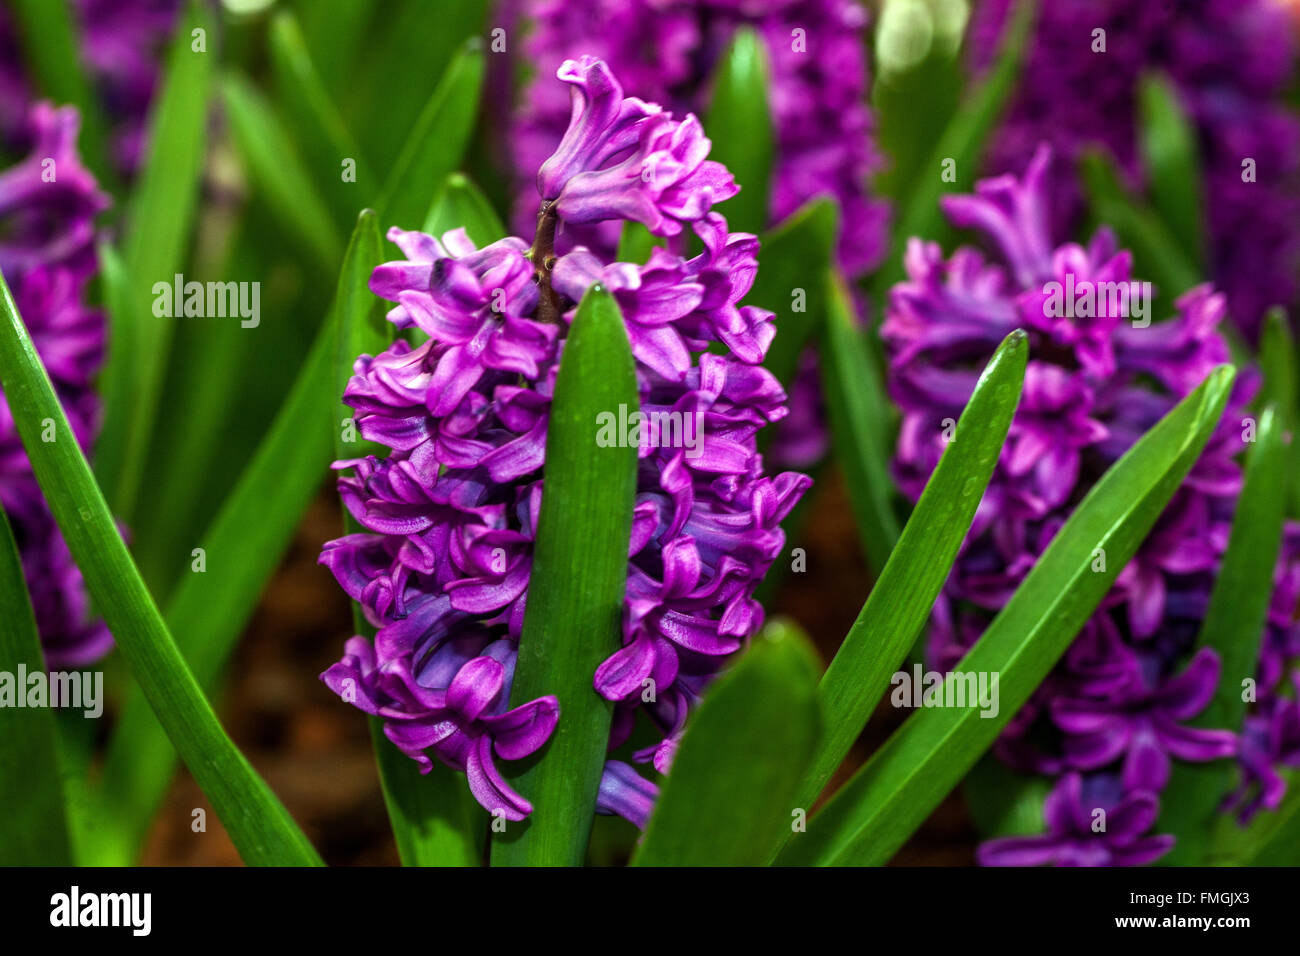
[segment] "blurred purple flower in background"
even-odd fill
[[[1210,246],[1207,258],[1215,285],[1225,293],[1231,320],[1253,339],[1267,307],[1297,304],[1300,228],[1300,120],[1282,101],[1295,60],[1295,33],[1287,11],[1277,0],[1190,0],[1174,3],[1135,3],[1130,0],[1048,0],[1042,3],[1021,81],[1006,118],[992,140],[984,169],[991,173],[1016,172],[1040,141],[1051,143],[1057,156],[1051,205],[1054,235],[1071,235],[1080,223],[1084,206],[1072,165],[1084,146],[1100,142],[1112,152],[1135,186],[1143,185],[1137,138],[1138,80],[1156,70],[1169,75],[1197,130]],[[1012,1],[986,0],[975,4],[968,42],[973,66],[981,70],[993,62]],[[1094,30],[1105,30],[1106,52],[1094,52]],[[1254,160],[1255,181],[1243,181],[1243,160]]]
[[[1133,280],[1130,257],[1104,228],[1085,246],[1054,243],[1050,212],[1051,151],[1039,147],[1022,178],[1009,175],[979,182],[975,195],[947,197],[943,204],[950,221],[989,240],[993,256],[965,246],[946,259],[937,244],[912,239],[906,254],[907,280],[893,287],[881,333],[889,349],[889,389],[903,414],[895,466],[901,489],[915,502],[945,446],[945,420],[956,422],[984,363],[1008,331],[1025,327],[1031,339],[1023,396],[994,474],[957,563],[935,608],[928,653],[937,670],[952,669],[1011,595],[1084,494],[1135,441],[1229,355],[1218,327],[1225,314],[1224,297],[1203,285],[1182,295],[1171,318],[1149,315],[1151,288]],[[1205,648],[1189,658],[1226,542],[1242,475],[1235,459],[1243,448],[1242,421],[1257,377],[1244,374],[1214,437],[1134,558],[1058,665],[1005,730],[995,749],[1004,762],[1025,773],[1082,774],[1086,790],[1112,789],[1112,804],[1125,807],[1125,828],[1081,850],[1075,820],[1079,786],[1064,777],[1048,810],[1051,839],[999,845],[984,853],[986,863],[1047,859],[1057,862],[1136,862],[1157,845],[1133,840],[1153,822],[1172,759],[1206,761],[1237,753],[1234,734],[1184,726],[1207,706],[1220,675],[1216,652]],[[1269,806],[1281,799],[1270,762],[1295,755],[1294,716],[1274,700],[1300,650],[1295,622],[1297,529],[1289,530],[1259,676],[1260,702],[1251,721],[1276,720],[1282,729],[1260,726],[1242,751],[1246,774],[1259,781]],[[1234,684],[1255,674],[1223,675]]]
[[[556,148],[569,117],[569,101],[549,78],[561,61],[590,54],[608,62],[627,92],[681,113],[707,111],[714,72],[740,26],[751,26],[763,41],[770,62],[770,101],[775,129],[775,163],[768,205],[771,224],[778,223],[815,196],[830,195],[840,204],[839,264],[850,278],[858,278],[879,263],[886,250],[887,204],[869,195],[869,179],[883,162],[873,144],[864,38],[867,10],[854,0],[603,0],[581,6],[559,0],[519,0],[502,6],[503,17],[520,21],[526,34],[521,46],[520,73],[535,67],[536,75],[523,77],[509,131],[508,152],[518,190],[515,221],[521,232],[536,214],[531,180],[541,161]],[[814,361],[805,362],[792,388],[792,424],[778,428],[771,452],[775,461],[804,468],[825,454],[826,436]],[[580,231],[580,240],[603,254],[612,254],[620,232],[614,222],[597,231]]]
[[[175,27],[182,5],[181,0],[75,0],[73,5],[81,31],[82,56],[95,83],[100,100],[111,124],[113,160],[124,175],[133,174],[144,156],[145,123],[161,70],[165,46]]]
[[[112,160],[118,171],[127,176],[133,174],[143,157],[146,120],[161,70],[164,47],[174,29],[182,6],[181,0],[74,0],[71,6],[79,33],[81,64],[92,83],[110,126]],[[0,141],[25,145],[27,132],[26,105],[35,98],[34,85],[25,73],[17,24],[8,10],[0,6]]]
[[[1043,811],[1049,832],[1040,836],[1009,837],[987,842],[980,847],[979,860],[985,866],[1036,866],[1050,863],[1061,866],[1140,865],[1158,859],[1173,846],[1173,838],[1169,836],[1145,836],[1158,816],[1158,801],[1151,792],[1104,793],[1094,786],[1086,793],[1083,779],[1077,772],[1063,775],[1045,802]],[[1104,827],[1095,830],[1094,823],[1103,820],[1097,811],[1105,812]],[[1105,786],[1108,781],[1095,781]]]
[[[93,382],[105,351],[105,321],[102,311],[85,306],[86,287],[97,271],[94,218],[109,202],[76,152],[80,120],[75,109],[35,102],[37,86],[23,64],[21,29],[8,8],[0,6],[0,148],[25,157],[0,173],[0,266],[80,444],[89,453],[99,429],[101,410]],[[92,620],[84,584],[34,478],[6,403],[0,409],[0,498],[13,525],[49,668],[79,666],[101,657],[113,644],[102,621]],[[71,5],[83,63],[110,124],[112,162],[123,174],[132,175],[141,158],[145,122],[160,70],[161,47],[175,26],[180,0],[77,0]]]
[[[378,630],[373,643],[356,637],[323,679],[346,700],[385,719],[385,734],[428,770],[428,751],[468,776],[472,792],[485,808],[519,820],[533,808],[498,775],[492,757],[515,760],[542,746],[561,715],[552,696],[506,710],[523,617],[543,484],[549,407],[568,325],[584,292],[598,280],[613,293],[626,319],[644,413],[669,413],[694,426],[680,443],[658,443],[642,432],[623,619],[623,646],[593,673],[594,690],[616,704],[610,751],[625,745],[642,710],[663,740],[631,756],[665,772],[691,706],[704,686],[764,622],[753,591],[784,545],[780,523],[811,482],[801,474],[767,475],[755,446],[757,431],[786,415],[784,391],[760,363],[772,338],[772,314],[739,304],[754,281],[757,239],[732,232],[711,206],[735,190],[728,171],[707,159],[709,144],[696,120],[628,96],[605,63],[587,56],[560,64],[557,75],[572,92],[572,120],[551,157],[537,157],[534,243],[509,236],[478,250],[461,229],[438,238],[393,228],[388,235],[406,257],[376,268],[370,288],[396,305],[388,315],[394,325],[430,336],[416,347],[401,338],[379,356],[360,356],[345,394],[363,437],[389,447],[389,455],[338,462],[342,500],[365,531],[326,544],[321,559]],[[613,262],[603,249],[574,248],[556,257],[553,242],[570,214],[583,224],[639,220],[669,239],[645,264]],[[644,824],[656,789],[625,761],[610,760],[602,781],[598,809]],[[686,252],[690,232],[703,244],[697,255]]]
[[[104,352],[104,318],[100,311],[84,306],[85,289],[96,268],[93,219],[108,203],[76,154],[78,119],[75,109],[39,103],[30,108],[26,138],[32,143],[28,157],[0,173],[0,269],[9,285],[38,352],[49,373],[78,443],[88,451],[99,428],[100,405],[92,383]],[[103,622],[90,620],[84,584],[38,486],[7,403],[0,400],[0,498],[13,526],[49,668],[76,666],[99,658],[112,644]]]

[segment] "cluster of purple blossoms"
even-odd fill
[[[1107,468],[1229,354],[1218,327],[1225,314],[1225,298],[1204,285],[1185,292],[1166,321],[1133,320],[1137,301],[1110,291],[1145,297],[1147,289],[1133,282],[1130,257],[1104,228],[1085,246],[1053,243],[1049,212],[1051,152],[1041,145],[1022,179],[1009,175],[982,181],[973,195],[947,197],[943,208],[953,224],[987,237],[997,253],[992,258],[966,247],[946,259],[938,245],[913,238],[906,253],[907,280],[893,288],[881,332],[890,351],[889,388],[903,415],[895,465],[901,489],[916,501],[945,446],[943,421],[958,418],[983,365],[1006,334],[1019,326],[1030,334],[1030,354],[1021,401],[997,467],[951,576],[935,607],[927,655],[938,670],[951,670],[1004,605],[1078,502]],[[1007,727],[994,749],[1014,769],[1060,777],[1047,811],[1049,835],[984,847],[983,862],[1138,863],[1166,852],[1170,840],[1146,837],[1173,760],[1207,761],[1237,754],[1236,734],[1187,726],[1208,705],[1220,678],[1219,657],[1207,647],[1191,654],[1228,535],[1242,476],[1235,457],[1244,449],[1243,412],[1257,381],[1250,373],[1240,379],[1221,425],[1149,536],[1057,666]],[[1296,758],[1296,709],[1278,694],[1300,650],[1294,612],[1300,579],[1300,529],[1291,529],[1258,675],[1225,675],[1228,681],[1257,676],[1261,695],[1241,749],[1248,804],[1275,805],[1281,794],[1273,763]],[[1083,795],[1112,818],[1106,834],[1091,833]]]
[[[553,155],[540,164],[535,242],[509,236],[478,250],[461,229],[437,238],[395,228],[388,235],[406,257],[375,269],[370,289],[396,304],[388,316],[397,329],[417,329],[429,338],[416,347],[399,338],[381,355],[359,357],[345,394],[363,437],[390,448],[389,455],[338,462],[343,502],[365,531],[327,543],[320,558],[377,629],[374,641],[353,637],[342,660],[321,676],[343,698],[384,719],[385,734],[406,754],[430,769],[433,757],[463,772],[481,805],[517,821],[533,809],[501,776],[494,761],[518,759],[540,748],[562,716],[550,695],[509,708],[511,678],[521,633],[545,469],[547,416],[567,330],[585,290],[600,281],[620,305],[636,364],[642,412],[679,414],[694,421],[703,444],[668,448],[642,434],[623,620],[623,646],[593,674],[594,690],[616,704],[610,751],[626,744],[641,709],[662,735],[662,742],[633,756],[665,773],[688,713],[702,688],[760,627],[764,614],[752,591],[785,544],[779,524],[811,482],[800,474],[766,475],[755,445],[759,428],[784,416],[784,391],[760,364],[773,335],[772,314],[740,303],[756,275],[757,238],[733,232],[711,207],[737,191],[728,171],[707,159],[710,146],[693,114],[680,119],[658,106],[627,96],[605,62],[587,57],[562,63],[557,74],[572,93],[572,119]],[[556,256],[555,241],[569,226],[638,221],[666,240],[644,264],[618,262],[582,245]],[[607,762],[597,809],[644,824],[657,788],[625,761]],[[692,233],[702,248],[688,255]]]
[[[0,271],[8,283],[37,350],[53,382],[79,445],[88,450],[98,429],[100,409],[92,381],[104,352],[104,319],[102,313],[83,304],[86,286],[96,269],[93,219],[108,203],[76,155],[77,111],[39,103],[29,108],[27,138],[31,144],[27,157],[0,173]],[[84,583],[39,489],[7,402],[0,398],[0,499],[13,527],[49,667],[77,666],[101,657],[113,641],[102,621],[90,620]]]
[[[1297,304],[1300,244],[1300,120],[1281,102],[1294,66],[1295,34],[1284,5],[1274,0],[1186,0],[1176,3],[1134,3],[1127,0],[1044,0],[1027,58],[1023,79],[1006,119],[990,144],[988,172],[1014,172],[1040,141],[1050,142],[1062,167],[1051,210],[1058,236],[1072,233],[1079,223],[1084,203],[1069,166],[1087,144],[1101,143],[1111,151],[1136,188],[1143,186],[1137,139],[1137,93],[1140,76],[1156,69],[1169,75],[1198,132],[1213,279],[1226,296],[1231,320],[1253,338],[1268,307]],[[970,33],[973,64],[982,69],[993,61],[1012,0],[986,0],[976,5]],[[1094,52],[1097,30],[1105,31],[1105,52]],[[1245,160],[1253,160],[1253,177],[1242,175]]]
[[[516,221],[521,227],[530,223],[535,212],[530,177],[564,132],[569,102],[549,81],[549,71],[562,60],[590,53],[608,62],[630,92],[683,113],[706,109],[714,71],[740,26],[751,26],[763,41],[770,61],[770,97],[776,143],[772,186],[768,199],[770,223],[780,222],[816,196],[831,195],[841,208],[838,262],[849,278],[858,278],[877,264],[886,250],[887,205],[868,194],[869,178],[883,163],[872,143],[873,120],[867,105],[868,74],[864,39],[867,10],[854,0],[605,0],[581,6],[558,0],[518,0],[506,14],[508,19],[521,18],[530,29],[521,47],[528,63],[540,65],[539,77],[526,84],[513,116],[508,149],[519,187]],[[791,419],[776,430],[773,458],[797,468],[813,463],[825,452],[826,435],[815,363],[808,355],[791,389]],[[574,234],[596,251],[611,253],[618,240],[617,223]]]

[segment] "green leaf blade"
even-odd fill
[[[762,364],[788,389],[794,379],[805,349],[819,333],[829,308],[830,289],[818,280],[832,265],[838,228],[838,208],[832,200],[823,198],[810,201],[763,236],[758,255],[759,267],[746,301],[775,313],[777,333]],[[795,302],[803,307],[796,312]]]
[[[1039,834],[1044,832],[1043,805],[1052,788],[1053,779],[1043,775],[1021,773],[1006,767],[993,753],[986,753],[964,778],[962,789],[975,827],[982,839]]]
[[[1264,379],[1259,398],[1260,407],[1273,406],[1280,418],[1284,431],[1292,436],[1288,450],[1289,472],[1284,484],[1288,504],[1287,517],[1300,517],[1300,458],[1300,442],[1297,438],[1297,425],[1300,421],[1300,363],[1297,359],[1296,344],[1290,328],[1287,310],[1276,306],[1266,314],[1261,333],[1258,357]]]
[[[712,141],[711,159],[723,164],[734,176],[741,192],[718,206],[733,230],[758,234],[768,222],[769,190],[773,164],[774,134],[768,98],[769,70],[766,51],[758,34],[751,27],[743,27],[736,32],[730,48],[719,64],[715,74],[713,95],[706,121],[706,130]]]
[[[1284,516],[1284,498],[1276,492],[1283,484],[1286,471],[1286,443],[1280,418],[1270,406],[1258,417],[1254,444],[1248,456],[1242,490],[1237,503],[1229,539],[1197,643],[1215,649],[1221,657],[1224,679],[1201,718],[1205,726],[1239,727],[1247,707],[1240,692],[1242,679],[1254,677],[1273,589],[1274,571],[1281,545]]]
[[[796,789],[815,747],[820,725],[816,688],[819,665],[809,642],[797,628],[779,620],[772,623],[706,693],[697,711],[693,713],[632,865],[641,866],[756,866],[764,864],[797,819]]]
[[[474,183],[462,173],[454,172],[447,176],[426,217],[422,231],[437,237],[455,228],[464,228],[468,236],[479,249],[507,235],[506,228],[487,199]]]
[[[182,576],[166,606],[166,622],[199,686],[208,693],[215,691],[217,678],[255,607],[264,586],[278,564],[329,463],[332,443],[319,414],[319,396],[325,393],[330,377],[333,335],[322,334],[312,348],[290,394],[252,460],[199,542],[207,568],[201,573],[190,570]],[[129,692],[121,722],[110,740],[102,792],[111,807],[124,816],[120,844],[102,850],[121,863],[133,855],[146,835],[150,816],[162,800],[175,767],[175,752],[141,688]]]
[[[1050,670],[1138,548],[1214,432],[1228,399],[1234,371],[1223,365],[1147,433],[1099,480],[1054,538],[1010,600],[959,666],[961,673],[999,675],[998,711],[987,719],[974,707],[927,707],[915,712],[811,822],[807,833],[788,843],[779,864],[879,864],[887,861],[971,767]],[[1105,571],[1093,570],[1098,547],[1106,553]]]
[[[12,699],[0,707],[0,805],[5,809],[0,824],[0,866],[64,866],[73,864],[67,809],[61,783],[58,731],[53,711],[46,706],[24,707]],[[17,546],[6,514],[0,509],[0,669],[12,684],[12,693],[26,697],[29,689],[23,675],[46,672],[42,648]]]
[[[338,3],[325,4],[326,23],[316,22],[313,35],[314,49],[319,49],[323,73],[328,79],[338,77],[344,85],[336,92],[346,99],[356,120],[358,137],[378,171],[390,170],[415,129],[444,68],[466,44],[482,45],[492,5],[482,0],[466,0],[450,3],[411,2],[376,4],[374,0],[364,0],[376,12],[364,14],[372,23],[372,31],[360,45],[354,36],[342,37],[345,55],[356,62],[344,75],[332,72],[321,32],[333,33],[357,18],[351,9],[357,4],[346,3],[337,11]],[[431,173],[426,185],[430,197],[441,176]],[[418,220],[396,222],[405,228],[413,228]],[[309,28],[316,19],[301,11]],[[387,225],[395,220],[383,214],[380,221]],[[423,212],[427,198],[412,212]]]
[[[386,180],[377,205],[381,222],[412,229],[422,222],[434,197],[434,191],[447,175],[460,165],[475,125],[485,72],[485,61],[480,41],[474,40],[464,46],[452,61],[422,111]]]
[[[1079,163],[1081,176],[1089,201],[1092,217],[1097,224],[1113,228],[1123,246],[1132,250],[1137,269],[1152,278],[1162,299],[1171,301],[1201,281],[1201,272],[1186,254],[1175,236],[1160,218],[1124,185],[1119,168],[1112,157],[1098,148],[1087,148],[1080,156]]]
[[[1288,777],[1288,792],[1282,804],[1276,811],[1258,816],[1255,820],[1262,832],[1250,846],[1242,859],[1236,862],[1249,866],[1300,866],[1300,775],[1293,772]]]
[[[353,413],[338,401],[352,361],[343,359],[344,349],[386,346],[376,298],[368,292],[368,278],[383,257],[375,213],[367,210],[360,215],[348,247],[332,312],[345,309],[349,317],[344,323],[324,322],[288,396],[252,459],[199,542],[208,565],[203,573],[186,573],[167,604],[166,619],[201,687],[210,693],[256,605],[265,584],[278,565],[304,512],[327,470],[331,457],[355,457],[359,448],[343,443],[343,420]],[[144,839],[150,817],[162,799],[175,766],[175,754],[138,687],[129,693],[122,719],[109,744],[101,792],[109,811],[120,816],[115,843],[101,846],[102,862],[129,863]],[[339,410],[327,424],[321,413],[322,401],[328,396],[327,408]],[[339,341],[342,326],[352,331],[346,346]]]
[[[218,814],[244,860],[253,864],[319,864],[319,857],[277,798],[230,740],[182,656],[132,560],[104,498],[73,435],[4,279],[0,276],[0,378],[22,441],[46,500],[85,579],[90,595],[117,640],[118,646],[167,733]],[[47,421],[54,424],[54,441],[43,440]]]
[[[297,18],[290,10],[281,10],[273,16],[269,31],[269,47],[278,96],[297,143],[308,161],[306,170],[338,220],[345,222],[354,213],[358,204],[355,191],[360,187],[365,195],[372,195],[376,182],[370,166],[359,145],[346,126],[312,58]],[[351,181],[343,179],[343,162],[350,159],[355,165]]]
[[[354,421],[354,411],[341,401],[353,373],[353,364],[362,355],[377,356],[392,344],[394,328],[386,319],[381,300],[369,290],[369,280],[374,268],[385,261],[377,214],[367,208],[360,213],[344,258],[332,313],[334,329],[334,358],[328,398],[338,411],[333,425],[335,458],[340,460],[359,457],[378,448],[358,436],[355,443],[346,440],[347,426]],[[352,516],[345,511],[344,519],[348,532],[360,530]]]
[[[166,73],[149,122],[148,153],[134,191],[122,253],[121,295],[110,296],[110,340],[105,377],[109,385],[103,430],[97,445],[98,471],[115,513],[129,523],[133,515],[156,418],[175,319],[153,316],[153,284],[170,281],[181,269],[196,214],[205,153],[207,110],[215,53],[191,51],[191,30],[204,29],[212,36],[212,22],[205,6],[194,3],[179,28],[169,54]]]
[[[607,747],[612,708],[592,687],[595,668],[621,646],[621,625],[636,482],[637,450],[623,441],[601,442],[596,431],[601,415],[640,411],[635,369],[621,312],[611,293],[597,283],[583,298],[564,345],[548,427],[543,491],[525,616],[511,698],[512,707],[552,693],[559,700],[559,722],[547,744],[511,774],[519,792],[535,806],[532,816],[503,835],[493,834],[492,865],[580,865],[584,857]]]
[[[380,718],[370,718],[372,742],[389,819],[402,865],[410,867],[475,867],[481,864],[487,837],[487,817],[468,789],[463,775],[436,761],[428,774],[422,774],[418,764],[396,748],[383,733]]]
[[[82,64],[74,16],[69,0],[13,0],[11,6],[21,33],[23,58],[39,89],[39,95],[59,105],[68,104],[76,107],[81,120],[81,158],[102,185],[111,180],[113,171],[107,157],[103,110]]]
[[[1197,643],[1199,647],[1211,647],[1222,662],[1217,688],[1207,707],[1190,723],[1197,727],[1241,731],[1246,711],[1242,683],[1257,676],[1258,661],[1274,585],[1274,570],[1281,545],[1286,501],[1278,489],[1284,487],[1288,458],[1280,417],[1269,407],[1258,419],[1255,444],[1250,452],[1226,550],[1217,575]],[[1235,761],[1226,758],[1199,764],[1175,762],[1169,785],[1162,793],[1159,831],[1175,835],[1175,847],[1160,862],[1166,865],[1203,865],[1209,836],[1220,804],[1232,786]]]
[[[342,254],[331,213],[271,105],[253,84],[238,74],[229,74],[221,81],[221,92],[234,137],[248,174],[276,217],[314,259],[323,272],[332,273]]]
[[[833,444],[849,490],[851,508],[868,564],[874,569],[883,568],[899,539],[900,527],[895,511],[888,439],[891,413],[877,367],[857,326],[856,315],[848,287],[839,273],[828,273],[828,308],[820,344],[819,358]]]
[[[803,806],[810,806],[852,746],[889,684],[891,676],[923,628],[955,560],[992,475],[1019,401],[1027,359],[1027,336],[1018,330],[1007,337],[990,359],[956,425],[955,440],[948,445],[925,488],[902,535],[853,626],[819,684],[819,696],[827,727],[800,796]]]
[[[1176,89],[1167,76],[1152,74],[1142,78],[1138,92],[1140,119],[1139,143],[1154,206],[1174,237],[1180,240],[1183,250],[1195,266],[1204,262],[1206,243],[1202,211],[1206,208],[1201,186],[1201,165],[1198,154],[1196,129],[1179,101]]]

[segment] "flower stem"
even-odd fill
[[[551,273],[554,263],[554,241],[559,219],[553,208],[553,200],[543,200],[537,218],[537,232],[528,256],[534,264],[536,282],[539,289],[539,302],[536,318],[539,322],[559,323],[560,311],[558,297],[551,285]]]

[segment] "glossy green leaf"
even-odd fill
[[[791,840],[778,861],[783,864],[882,864],[890,858],[960,780],[1039,685],[1126,566],[1199,456],[1221,418],[1235,374],[1230,366],[1221,366],[1197,389],[1142,437],[1094,486],[1060,530],[992,624],[944,683],[944,695],[954,693],[976,676],[998,677],[997,709],[976,706],[924,707],[913,714],[812,820],[806,833]]]
[[[1032,34],[1037,12],[1037,0],[1021,0],[1006,29],[996,65],[957,109],[918,176],[906,206],[901,210],[889,255],[877,273],[873,285],[876,302],[882,302],[886,291],[904,277],[903,254],[908,240],[916,235],[946,245],[954,234],[942,212],[939,200],[944,194],[971,192],[987,139],[993,131],[1018,83],[1027,40]]]
[[[524,622],[510,702],[512,707],[552,693],[559,700],[560,720],[549,741],[539,752],[503,771],[535,810],[525,822],[509,824],[506,834],[492,834],[492,865],[580,865],[584,859],[608,740],[613,705],[596,694],[592,682],[595,669],[621,645],[621,626],[636,478],[637,449],[601,430],[608,416],[632,415],[640,409],[634,365],[622,316],[614,297],[598,283],[584,295],[564,345],[548,427],[543,491]]]
[[[468,177],[457,171],[447,176],[434,201],[424,222],[423,232],[439,237],[448,231],[463,227],[476,246],[481,248],[504,237],[507,233],[506,228],[487,199]]]
[[[45,662],[19,553],[6,515],[0,509],[0,805],[5,809],[0,821],[0,866],[65,866],[73,863],[64,795],[61,784],[58,733],[48,683],[37,707],[22,706],[29,698],[27,675],[46,672]],[[69,676],[79,682],[90,677],[90,671],[79,670]]]
[[[226,114],[247,173],[277,219],[314,259],[323,272],[333,272],[341,258],[342,251],[330,211],[317,189],[310,174],[269,102],[250,82],[237,74],[229,74],[223,78],[221,85]]]
[[[268,787],[227,736],[175,642],[137,570],[64,415],[7,286],[0,277],[0,378],[16,425],[39,484],[85,581],[90,595],[116,639],[118,647],[168,735],[212,804],[243,859],[254,864],[309,864],[320,862],[313,848]],[[243,546],[231,553],[248,559]],[[52,425],[54,441],[45,440]]]
[[[775,313],[776,333],[763,364],[787,389],[794,379],[804,351],[817,334],[829,309],[830,291],[823,278],[833,261],[838,225],[838,208],[832,200],[821,198],[811,201],[762,236],[758,257],[759,265],[752,288],[745,298],[745,304],[758,306]]]
[[[272,19],[269,31],[269,43],[272,65],[283,113],[303,156],[307,159],[307,171],[320,194],[330,206],[336,219],[345,222],[354,214],[362,196],[372,197],[379,184],[359,145],[346,126],[313,61],[297,18],[290,11],[281,10]],[[344,179],[344,164],[349,159],[355,164],[352,177]]]
[[[1191,722],[1192,726],[1240,732],[1245,714],[1244,680],[1256,678],[1259,654],[1274,586],[1274,570],[1281,544],[1286,499],[1277,491],[1285,485],[1287,453],[1280,419],[1270,406],[1259,416],[1255,441],[1249,453],[1242,492],[1238,498],[1228,545],[1218,572],[1197,643],[1215,649],[1221,661],[1220,681],[1208,706]],[[1194,764],[1176,761],[1169,784],[1161,795],[1160,833],[1172,833],[1177,841],[1172,851],[1160,862],[1167,865],[1203,865],[1211,828],[1221,802],[1234,783],[1235,761],[1224,759]]]
[[[1138,92],[1140,133],[1139,142],[1153,205],[1174,237],[1180,241],[1184,253],[1194,263],[1204,262],[1206,248],[1203,215],[1206,208],[1201,183],[1201,168],[1195,127],[1180,103],[1177,92],[1168,77],[1158,74],[1142,77]]]
[[[1019,401],[1028,352],[1025,333],[1017,331],[1008,336],[989,361],[956,425],[953,435],[871,593],[820,683],[819,692],[826,728],[808,777],[800,791],[801,805],[809,808],[844,758],[886,690],[891,677],[922,630],[970,526],[996,464]]]
[[[717,206],[732,230],[759,234],[768,223],[769,191],[773,164],[774,136],[768,96],[770,70],[766,51],[758,34],[751,27],[742,27],[735,34],[729,49],[714,71],[712,99],[705,122],[705,130],[712,142],[711,159],[721,163],[731,172],[740,188],[739,194]]]
[[[153,316],[154,283],[169,282],[181,271],[194,222],[206,145],[207,109],[215,53],[191,51],[191,30],[202,28],[213,37],[211,17],[204,6],[194,3],[178,28],[148,126],[148,151],[134,188],[122,250],[122,294],[109,296],[111,335],[104,377],[108,384],[103,431],[97,444],[97,472],[116,515],[129,522],[133,513],[154,428],[175,319]]]
[[[783,836],[801,819],[795,794],[817,741],[819,722],[816,687],[820,665],[805,635],[793,623],[778,620],[771,623],[740,658],[706,692],[700,706],[692,716],[633,863],[642,866],[759,866],[769,860]]]
[[[894,490],[890,467],[891,413],[879,372],[860,331],[850,292],[839,273],[829,273],[826,282],[828,305],[819,350],[821,375],[836,456],[847,482],[853,515],[868,563],[874,570],[883,568],[899,537],[900,527],[894,508]]]
[[[1221,655],[1222,677],[1215,696],[1196,722],[1201,726],[1239,728],[1247,707],[1241,696],[1242,681],[1255,676],[1261,642],[1273,590],[1274,570],[1281,545],[1285,502],[1277,491],[1283,484],[1286,471],[1286,441],[1279,417],[1272,408],[1266,408],[1254,424],[1253,444],[1249,448],[1242,491],[1239,497],[1227,548],[1216,579],[1197,644],[1211,647]],[[1245,430],[1241,423],[1232,423],[1239,429]]]
[[[434,197],[434,192],[445,176],[459,166],[475,124],[485,71],[484,54],[478,41],[473,41],[463,48],[452,61],[414,126],[386,181],[377,205],[382,224],[413,228],[422,222]]]
[[[762,365],[789,391],[808,347],[823,334],[831,288],[824,279],[833,260],[838,228],[838,206],[824,196],[810,201],[762,236],[758,256],[759,268],[745,302],[774,312],[776,332]],[[811,496],[806,494],[781,524],[786,537],[787,555],[798,542],[799,532],[810,509]],[[786,561],[776,561],[760,584],[754,598],[766,607],[777,592],[790,566]],[[816,495],[825,461],[803,470],[812,472]],[[762,429],[758,437],[761,452],[773,438],[774,429]]]

